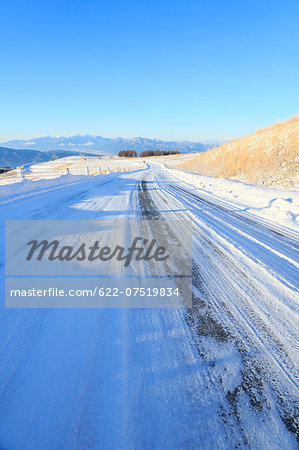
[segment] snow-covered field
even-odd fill
[[[239,183],[182,173],[152,161],[149,167],[140,165],[140,169],[90,175],[56,173],[57,178],[21,182],[0,187],[1,249],[4,245],[4,220],[31,219],[37,220],[50,219],[132,219],[138,221],[145,215],[154,218],[190,218],[193,224],[193,307],[189,309],[59,309],[4,309],[4,251],[1,255],[0,402],[0,447],[6,449],[22,448],[39,449],[84,448],[155,448],[159,449],[214,448],[228,449],[240,447],[279,449],[297,449],[295,433],[298,428],[296,403],[298,397],[298,233],[296,218],[297,192],[253,187]],[[183,232],[174,221],[173,233],[181,237]],[[129,160],[130,168],[137,169],[135,162]],[[84,168],[86,162],[76,162]]]
[[[96,157],[92,156],[83,158],[80,156],[71,156],[47,162],[25,166],[21,170],[21,172],[15,169],[0,176],[0,186],[21,182],[24,179],[34,181],[44,179],[54,179],[60,176],[67,175],[91,175],[106,174],[110,172],[128,170],[133,170],[137,168],[144,168],[145,166],[142,160],[137,158],[124,159],[110,156],[104,157]]]

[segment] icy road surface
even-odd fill
[[[298,333],[298,237],[295,232],[250,219],[243,213],[177,180],[161,167],[153,166],[145,170],[90,177],[64,187],[60,185],[0,199],[1,235],[0,419],[0,449],[89,449],[177,449],[249,447],[253,448],[288,449],[297,448],[295,433],[298,426],[296,422]],[[143,216],[190,217],[193,222],[193,309],[171,309],[9,310],[4,308],[4,219],[108,219],[139,218]]]

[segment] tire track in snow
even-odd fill
[[[250,302],[256,303],[258,297],[262,303],[264,293],[254,279],[249,279],[236,262],[223,251],[217,242],[212,242],[199,227],[197,239],[202,250],[198,250],[194,264],[194,285],[201,294],[199,298],[195,296],[195,304],[190,320],[197,333],[206,336],[212,336],[225,341],[228,337],[235,342],[242,356],[245,367],[242,372],[242,383],[233,391],[229,391],[228,396],[237,412],[238,400],[241,396],[240,392],[246,392],[249,396],[252,405],[262,410],[267,406],[267,397],[262,393],[270,388],[264,384],[271,385],[276,399],[275,403],[284,422],[288,429],[297,434],[298,430],[296,400],[295,402],[298,374],[288,354],[287,349],[275,336],[269,326],[257,312],[251,308]],[[169,205],[177,204],[177,197],[176,193],[180,193],[179,200],[182,205],[193,206],[192,211],[196,216],[195,207],[197,202],[202,206],[209,210],[216,211],[214,215],[214,221],[218,221],[217,214],[218,206],[208,203],[200,198],[171,183],[164,175],[163,182],[159,182],[159,172],[156,181],[160,189],[153,193],[158,199],[162,190],[165,202],[165,194],[168,194]],[[290,248],[294,249],[294,242],[288,243],[289,238],[276,234],[276,239],[283,243],[284,248],[288,253]],[[197,305],[205,305],[205,312],[201,313],[202,307]],[[200,208],[197,213],[202,219],[202,213]],[[238,232],[237,227],[233,226],[233,232]],[[256,229],[257,224],[253,225],[251,229]],[[220,206],[221,212],[226,210]],[[260,227],[259,234],[263,236]],[[242,218],[242,225],[246,220]],[[228,211],[228,221],[230,215]],[[206,256],[203,252],[204,247]]]

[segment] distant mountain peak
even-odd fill
[[[72,136],[51,136],[37,137],[25,140],[11,140],[0,144],[4,146],[16,149],[47,151],[66,150],[74,150],[88,152],[95,154],[117,154],[122,150],[133,150],[138,153],[145,150],[175,150],[184,153],[195,152],[193,151],[202,152],[212,147],[213,145],[199,142],[185,141],[165,141],[156,138],[152,139],[140,137],[126,138],[119,137],[115,138],[106,138],[101,136],[86,134],[77,134]]]

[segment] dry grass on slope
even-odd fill
[[[279,123],[267,128],[259,130],[251,135],[235,140],[201,154],[190,160],[176,166],[176,168],[211,176],[242,180],[250,183],[270,185],[275,184],[290,187],[298,185],[299,151],[299,115],[285,122]]]

